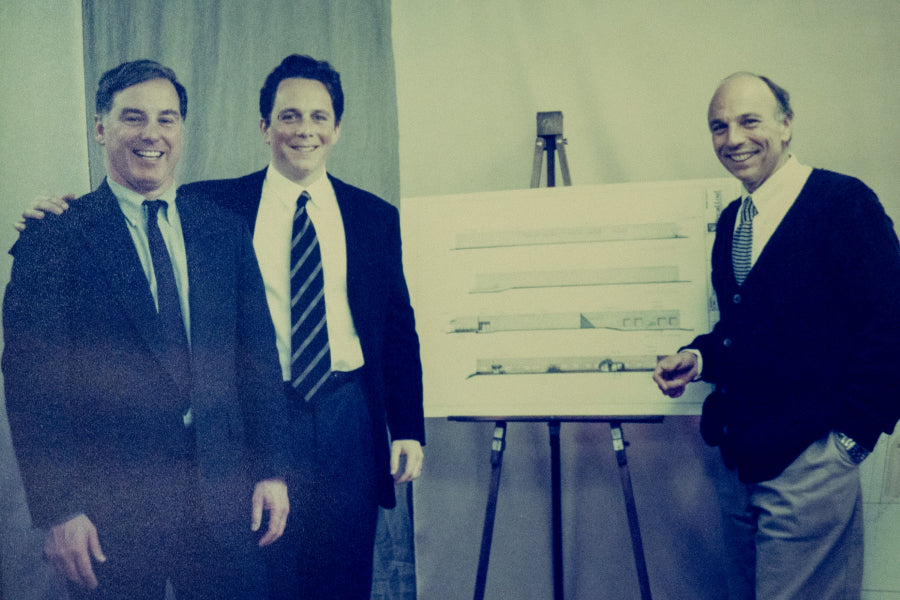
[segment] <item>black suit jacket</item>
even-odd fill
[[[363,376],[367,400],[372,418],[380,505],[389,508],[395,505],[393,483],[389,471],[389,448],[386,428],[393,439],[415,439],[424,444],[422,373],[414,316],[402,268],[399,214],[396,208],[374,195],[329,176],[339,205],[346,237],[348,302],[364,355]],[[200,182],[184,186],[189,192],[201,194],[240,215],[254,231],[266,169],[240,178]]]
[[[15,258],[3,308],[5,345],[2,362],[10,426],[34,523],[44,528],[76,513],[85,512],[104,534],[100,523],[147,519],[166,501],[156,491],[183,445],[185,400],[191,406],[203,495],[202,503],[210,520],[227,535],[230,527],[248,530],[253,482],[285,473],[282,430],[285,409],[272,324],[269,318],[261,277],[246,227],[231,214],[186,193],[177,195],[188,263],[192,366],[190,381],[176,380],[162,358],[155,305],[124,217],[106,181],[98,189],[75,202],[64,215],[31,222],[11,252]]]
[[[712,256],[712,279],[720,310],[720,320],[711,333],[697,337],[689,346],[700,350],[703,357],[703,379],[718,384],[704,404],[701,431],[707,442],[720,446],[726,464],[736,467],[743,482],[757,482],[775,477],[810,444],[831,430],[842,431],[867,448],[873,448],[881,432],[890,433],[900,416],[900,385],[893,371],[900,362],[900,250],[891,222],[873,192],[857,179],[816,169],[770,239],[741,287],[736,284],[731,259],[733,231],[741,201],[732,202],[720,216]]]

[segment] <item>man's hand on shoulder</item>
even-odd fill
[[[49,529],[45,535],[44,556],[58,574],[78,585],[90,589],[97,589],[98,583],[91,562],[92,558],[100,563],[105,562],[106,558],[102,550],[96,528],[87,516],[82,514]]]
[[[28,208],[22,213],[22,217],[18,222],[14,224],[14,228],[21,233],[25,230],[28,219],[43,219],[47,212],[60,215],[69,208],[69,202],[75,199],[74,194],[68,194],[61,198],[53,198],[49,196],[37,196],[32,207]]]
[[[688,383],[692,382],[699,375],[699,365],[697,356],[693,352],[682,351],[677,354],[664,357],[659,360],[653,374],[653,379],[657,384],[662,393],[673,398],[681,396],[684,392]]]
[[[394,477],[395,483],[403,483],[411,481],[417,478],[421,475],[424,458],[424,453],[421,445],[417,440],[411,439],[402,439],[400,440],[394,440],[391,445],[391,456],[390,463],[391,473]],[[402,473],[400,469],[401,463],[401,457],[405,457],[405,463]]]

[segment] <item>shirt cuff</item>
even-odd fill
[[[702,354],[699,350],[692,348],[682,348],[681,351],[686,351],[694,354],[697,359],[697,374],[692,381],[698,381],[702,379],[703,363],[703,359]]]

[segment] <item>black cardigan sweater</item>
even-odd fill
[[[813,442],[831,430],[841,431],[871,450],[882,432],[891,433],[900,415],[900,384],[892,369],[900,367],[900,248],[892,223],[874,193],[858,179],[816,169],[763,250],[742,286],[736,284],[731,261],[732,232],[741,201],[734,201],[722,212],[712,253],[712,279],[720,310],[720,320],[709,334],[698,336],[689,346],[703,353],[703,379],[716,384],[716,390],[705,400],[700,431],[708,444],[719,446],[727,466],[737,469],[742,482],[758,482],[775,477]]]

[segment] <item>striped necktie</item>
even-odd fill
[[[306,207],[311,195],[304,190],[298,199],[296,211],[294,215],[291,254],[291,384],[307,402],[311,399],[328,378],[331,363],[327,330],[324,294],[324,282],[320,250],[314,226],[308,216]]]
[[[742,285],[751,268],[752,232],[752,220],[757,214],[757,210],[752,201],[752,197],[748,195],[741,206],[741,219],[734,235],[732,247],[732,260],[735,277],[738,285]]]

